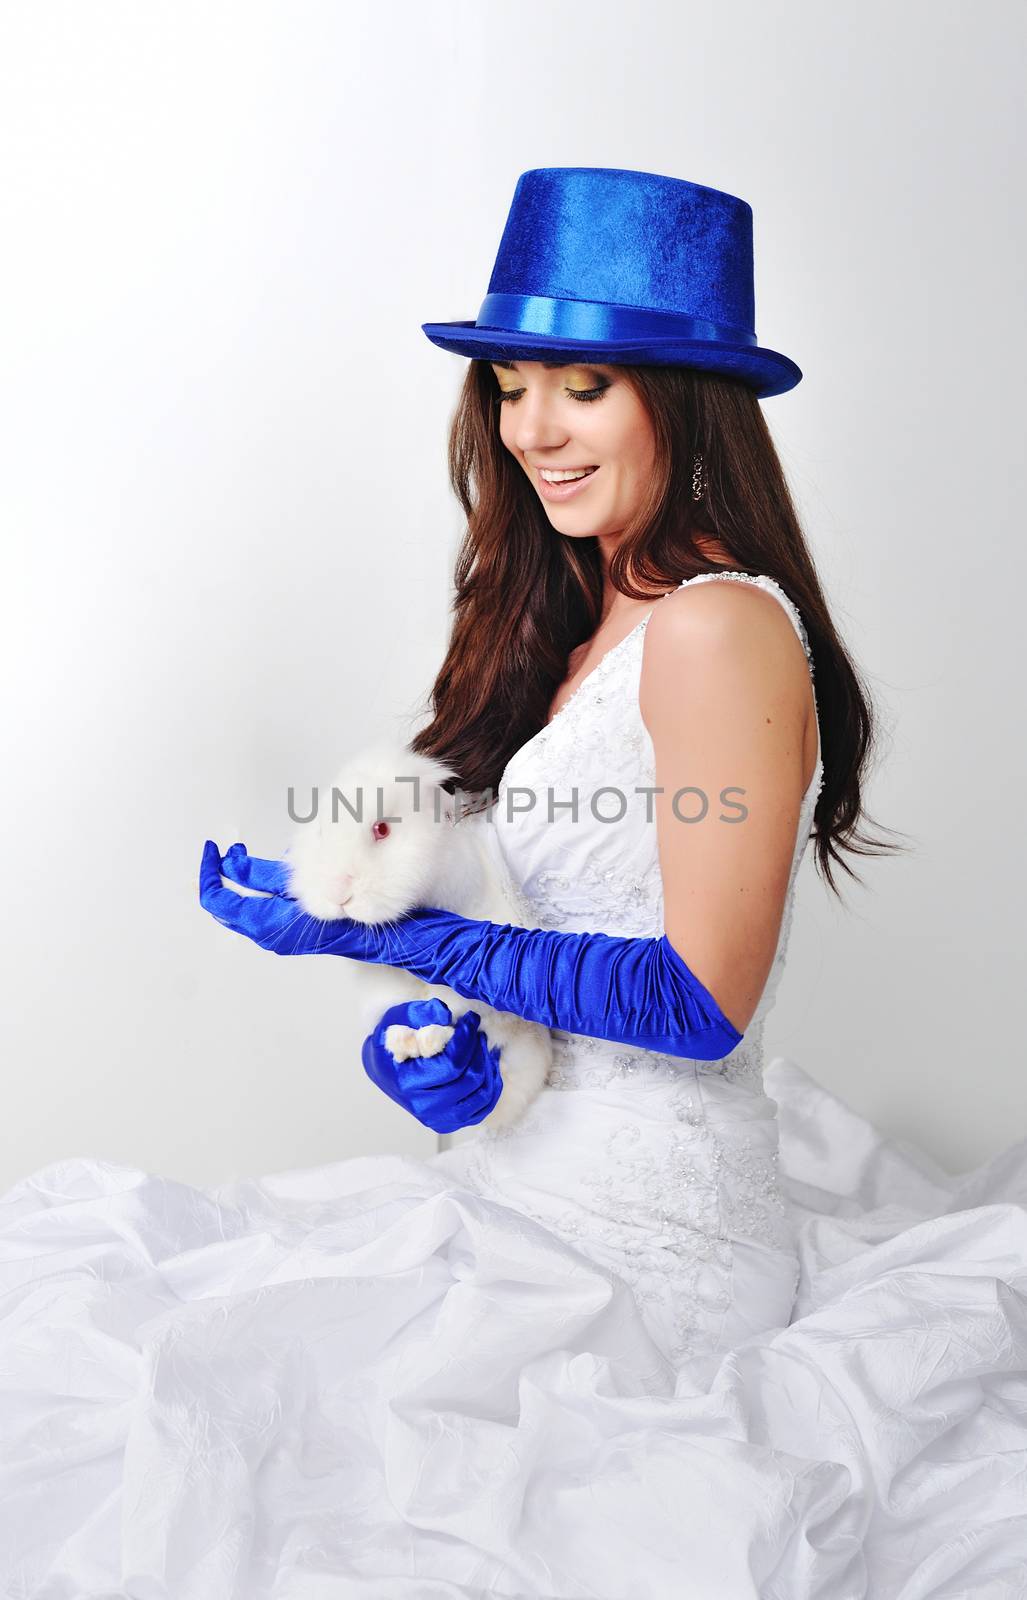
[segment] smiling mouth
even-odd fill
[[[537,469],[540,477],[543,477],[543,473],[550,470],[574,472],[577,475],[573,478],[556,480],[557,484],[561,482],[580,481],[581,477],[590,475],[599,469],[597,465],[593,465],[588,467],[580,469]],[[552,482],[553,480],[543,478],[543,481]]]

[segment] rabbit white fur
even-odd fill
[[[481,811],[458,817],[456,799],[440,786],[454,774],[437,759],[414,754],[400,742],[381,741],[346,761],[329,788],[319,790],[316,818],[300,824],[288,852],[289,891],[307,913],[326,921],[345,917],[370,925],[389,922],[417,906],[432,906],[477,919],[525,925],[523,910],[514,904],[492,859],[484,829],[492,825]],[[438,996],[448,1004],[454,1021],[472,1008],[491,1046],[499,1046],[503,1088],[495,1109],[473,1128],[484,1131],[515,1122],[545,1084],[553,1052],[548,1028],[462,997],[446,986],[429,984],[397,967],[367,962],[362,968],[358,1002],[364,1034],[371,1032],[388,1008],[404,1000]],[[437,1054],[453,1034],[452,1025],[430,1025],[416,1030],[392,1024],[385,1033],[385,1044],[396,1060]]]

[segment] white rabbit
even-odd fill
[[[480,811],[459,816],[457,799],[440,786],[454,774],[437,759],[414,754],[400,742],[381,741],[346,761],[329,790],[319,789],[316,818],[300,824],[286,856],[290,892],[306,912],[321,920],[351,919],[368,925],[387,923],[417,906],[432,906],[477,919],[525,925],[523,909],[515,905],[493,860],[486,830],[493,826]],[[438,996],[448,1004],[454,1022],[470,1008],[478,1013],[490,1046],[501,1047],[502,1093],[492,1112],[468,1132],[507,1126],[517,1120],[544,1085],[553,1055],[548,1028],[462,997],[446,986],[428,984],[398,967],[368,963],[363,967],[358,1001],[364,1034],[371,1032],[387,1009],[400,1001]],[[431,1025],[416,1029],[392,1024],[385,1033],[385,1044],[396,1060],[437,1054],[453,1035],[452,1025]]]

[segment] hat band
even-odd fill
[[[563,337],[590,342],[644,340],[650,337],[674,337],[724,343],[757,345],[756,335],[752,331],[735,326],[673,313],[640,309],[623,305],[530,295],[489,293],[482,302],[474,327]]]

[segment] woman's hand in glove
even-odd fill
[[[453,1024],[451,1009],[439,998],[403,1002],[388,1009],[363,1044],[362,1061],[369,1078],[392,1099],[437,1133],[449,1133],[481,1121],[495,1108],[503,1088],[499,1047],[490,1047],[477,1013],[469,1009]],[[429,1055],[406,1053],[418,1049],[417,1030],[425,1030],[420,1041],[422,1047],[437,1043],[435,1032],[451,1033],[438,1051]],[[400,1058],[388,1047],[387,1037]]]
[[[440,908],[418,906],[389,922],[368,925],[346,918],[323,921],[307,914],[287,890],[291,872],[286,862],[249,856],[243,844],[233,845],[223,859],[214,841],[206,841],[199,873],[200,904],[219,922],[278,955],[327,954],[401,968],[430,985],[448,988],[467,999],[548,1027],[692,1059],[719,1060],[731,1053],[743,1037],[665,935],[646,937],[522,927],[466,917]],[[252,892],[245,894],[223,886],[222,877]]]

